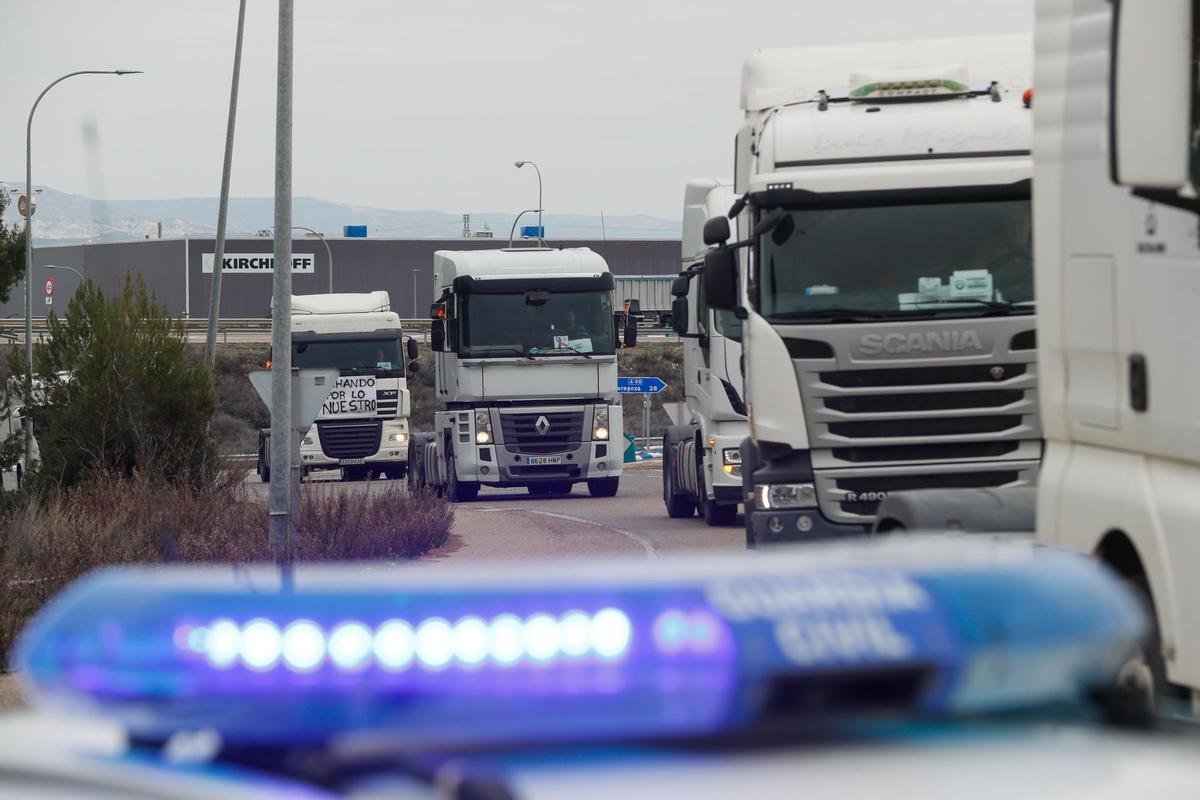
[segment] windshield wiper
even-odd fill
[[[794,311],[770,315],[769,319],[782,321],[803,320],[818,320],[836,323],[856,322],[866,319],[883,319],[893,315],[888,312],[867,309],[834,307],[832,308],[819,308]]]
[[[534,356],[522,348],[513,347],[500,348],[490,349],[484,353],[467,356],[469,358],[485,358],[493,355],[505,353],[506,354],[515,354],[531,360],[535,360]]]
[[[1007,313],[1035,310],[1033,302],[1023,302],[1015,303],[1006,301],[988,300],[976,298],[963,298],[924,302],[917,302],[913,304],[924,310],[966,304],[978,305]]]

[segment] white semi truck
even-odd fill
[[[715,311],[704,305],[703,262],[709,248],[702,240],[703,225],[709,218],[725,214],[734,202],[732,180],[695,179],[686,184],[682,236],[682,271],[672,287],[675,298],[672,318],[674,330],[682,337],[685,417],[681,425],[667,427],[663,434],[663,496],[668,516],[679,518],[699,513],[709,525],[733,525],[742,496],[741,445],[748,432],[743,395],[741,333],[742,321],[729,311]]]
[[[435,295],[432,311],[431,346],[436,355],[436,392],[441,408],[435,413],[435,431],[412,436],[410,485],[431,485],[455,502],[475,499],[481,487],[526,487],[532,495],[567,494],[576,482],[586,482],[591,495],[607,497],[617,494],[622,467],[622,411],[616,387],[617,365],[612,301],[614,280],[603,258],[589,249],[533,249],[438,251],[434,255]]]
[[[870,528],[878,503],[892,491],[929,487],[1015,488],[1035,484],[1041,453],[1030,227],[1031,119],[1022,97],[1030,76],[1031,42],[1027,35],[953,39],[757,51],[743,65],[741,99],[745,120],[736,137],[735,190],[740,197],[728,216],[736,219],[741,242],[725,245],[730,232],[725,216],[710,219],[703,239],[717,248],[706,258],[705,287],[709,307],[731,311],[743,319],[746,404],[751,435],[742,454],[748,544],[859,534]]]
[[[359,480],[382,476],[401,480],[407,473],[411,403],[405,368],[414,369],[418,345],[410,337],[406,343],[398,314],[391,310],[388,291],[376,291],[368,293],[344,293],[292,296],[292,363],[295,368],[337,368],[341,374],[316,420],[302,441],[300,455],[302,472],[341,468],[343,480]],[[258,473],[264,482],[269,481],[269,428],[259,434]]]
[[[1165,695],[1164,680],[1190,690],[1195,708],[1200,711],[1200,400],[1200,252],[1197,241],[1200,140],[1196,137],[1200,90],[1196,33],[1200,12],[1194,0],[1041,0],[1037,6],[1037,69],[1034,80],[1036,276],[1040,318],[1039,359],[1046,452],[1037,492],[1037,536],[1042,541],[1098,556],[1142,592],[1157,621],[1158,634],[1147,650],[1141,678]]]

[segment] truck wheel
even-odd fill
[[[454,457],[452,452],[447,452],[447,480],[445,492],[447,499],[453,502],[468,502],[476,499],[481,485],[476,482],[460,482],[457,476]]]
[[[664,459],[663,470],[663,496],[668,515],[672,518],[685,518],[693,516],[696,511],[696,505],[691,499],[676,490],[671,466],[668,459]]]
[[[700,454],[702,452],[697,446],[697,489],[699,494],[698,507],[698,512],[704,519],[708,526],[730,526],[736,521],[737,505],[721,505],[707,499],[707,492],[704,479],[703,466]]]
[[[270,483],[269,443],[269,439],[260,439],[260,445],[256,467],[256,470],[262,483]]]
[[[619,486],[619,477],[608,477],[606,478],[588,479],[587,484],[590,495],[594,497],[612,497],[617,494]]]

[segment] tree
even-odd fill
[[[25,235],[22,224],[15,223],[11,227],[3,223],[3,214],[11,201],[6,190],[0,189],[0,303],[7,302],[10,298],[12,287],[23,278],[25,266]]]
[[[35,348],[35,387],[31,412],[42,457],[37,481],[63,487],[73,485],[94,468],[130,476],[136,471],[171,482],[208,480],[217,461],[207,429],[216,407],[211,377],[200,362],[194,362],[185,355],[186,330],[148,291],[142,278],[127,278],[120,296],[108,299],[92,281],[85,281],[70,301],[63,317],[48,316],[48,342]]]

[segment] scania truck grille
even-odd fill
[[[946,320],[900,323],[883,330],[878,325],[799,326],[783,332],[799,384],[818,499],[823,514],[837,522],[870,524],[880,499],[893,491],[929,488],[996,488],[1034,485],[1041,454],[1041,432],[1037,402],[1037,367],[1031,318],[1015,316],[968,320]],[[943,334],[969,331],[977,347],[952,350],[937,350],[938,343],[968,340]],[[885,352],[878,344],[886,340],[902,345]]]
[[[326,456],[339,459],[362,458],[374,455],[378,451],[381,435],[382,422],[376,418],[371,420],[321,421],[317,423],[319,437],[322,450]]]
[[[575,449],[583,439],[584,409],[569,409],[565,410],[522,412],[500,412],[500,419],[504,445],[512,452],[535,454],[559,453]],[[544,417],[544,423],[539,422]]]

